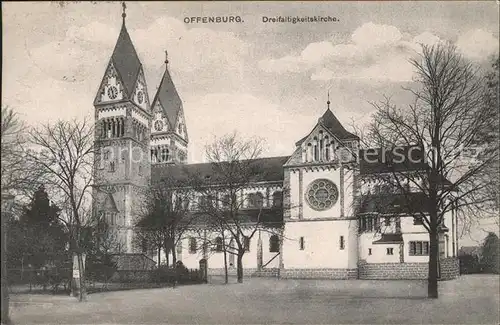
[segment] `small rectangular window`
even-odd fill
[[[340,250],[343,250],[345,248],[344,237],[345,236],[340,236]]]
[[[413,224],[416,225],[423,225],[423,222],[422,217],[418,216],[420,217],[414,217],[413,220]]]
[[[299,246],[300,250],[304,250],[305,248],[305,244],[304,237],[300,237],[299,244]]]
[[[387,248],[387,255],[393,255],[393,248]]]
[[[372,255],[372,248],[369,248],[368,251],[368,255]]]
[[[244,246],[245,252],[249,252],[250,250],[250,238],[245,236],[243,238],[244,242]]]
[[[409,244],[409,255],[412,256],[428,256],[429,254],[429,242],[427,241],[411,241]]]
[[[109,167],[109,172],[114,172],[115,170],[115,162],[110,162]]]

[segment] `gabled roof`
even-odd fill
[[[346,139],[359,139],[359,137],[350,132],[346,130],[335,116],[332,111],[328,108],[327,110],[319,120],[319,122],[327,128],[331,132],[341,140]]]
[[[214,164],[210,163],[202,163],[198,164],[176,165],[152,165],[152,179],[153,183],[157,183],[166,178],[174,178],[175,181],[184,182],[189,181],[191,177],[195,177],[212,182],[212,184],[223,181],[223,175],[218,175],[216,170],[214,170]],[[259,182],[266,181],[270,182],[275,181],[283,181],[284,177],[283,166],[290,156],[280,156],[278,157],[268,157],[255,159],[251,161],[251,165],[253,173],[252,182]]]
[[[374,244],[392,244],[403,243],[403,239],[402,234],[382,234],[381,238],[378,240],[371,242]]]
[[[326,129],[334,135],[340,140],[355,139],[359,140],[358,136],[346,130],[335,116],[332,111],[328,108],[326,112],[318,120],[318,124],[322,125]],[[296,146],[299,146],[302,142],[306,140],[309,135],[308,135],[296,142]]]
[[[153,106],[154,108],[158,100],[167,118],[171,128],[175,128],[177,123],[177,119],[179,115],[183,108],[182,102],[170,75],[168,69],[165,69],[164,74],[158,89],[153,101]]]
[[[140,70],[141,64],[124,22],[122,25],[120,33],[111,58],[112,62],[120,77],[124,85],[127,95],[131,96]]]

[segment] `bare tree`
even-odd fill
[[[44,171],[44,182],[62,198],[59,204],[67,212],[65,221],[70,233],[70,249],[77,254],[78,259],[79,279],[79,301],[85,300],[85,290],[83,252],[81,245],[81,236],[87,219],[91,217],[90,208],[93,160],[94,162],[93,130],[92,123],[86,119],[82,121],[59,121],[54,124],[47,124],[30,131],[29,140],[36,150],[29,155],[32,162],[39,168]]]
[[[432,47],[423,46],[421,58],[410,60],[416,71],[415,88],[407,89],[414,97],[414,102],[405,107],[397,107],[388,99],[382,103],[374,104],[376,112],[366,135],[372,144],[392,149],[386,162],[387,173],[381,175],[382,181],[393,184],[404,197],[410,211],[416,210],[430,236],[428,287],[428,297],[438,298],[438,234],[443,223],[445,214],[453,210],[461,212],[463,222],[486,211],[492,199],[492,195],[485,195],[484,189],[491,185],[490,180],[485,174],[492,163],[498,159],[498,150],[493,150],[479,160],[465,154],[465,149],[476,150],[478,138],[483,130],[491,125],[492,121],[484,103],[484,82],[473,66],[462,58],[453,46],[440,44]],[[396,168],[398,164],[392,164],[397,155],[403,154],[396,149],[418,147],[419,158],[407,154],[402,165],[409,166],[416,160],[422,164],[412,170]],[[423,195],[417,203],[412,197],[415,190]]]
[[[28,147],[25,124],[21,121],[13,109],[5,106],[2,109],[1,118],[2,122],[1,129],[1,183],[2,193],[7,193],[29,197],[31,194],[40,184],[38,180],[43,172],[35,166],[31,160],[26,159]]]
[[[136,225],[138,232],[137,238],[140,242],[141,246],[157,249],[158,259],[158,264],[160,264],[161,255],[160,253],[162,247],[165,253],[167,266],[169,265],[169,256],[172,255],[172,262],[174,266],[177,262],[176,247],[190,228],[194,219],[189,212],[189,201],[191,197],[192,190],[185,181],[176,180],[174,175],[169,177],[165,177],[159,182],[151,186],[143,206],[141,216]]]
[[[264,197],[259,193],[244,194],[255,182],[267,180],[268,168],[258,158],[262,151],[262,141],[258,139],[242,140],[235,132],[216,139],[213,143],[206,147],[206,154],[211,166],[210,175],[191,175],[193,184],[200,197],[198,208],[199,213],[204,215],[206,219],[206,225],[211,232],[220,234],[222,242],[215,242],[214,245],[222,245],[223,254],[234,254],[237,259],[237,278],[239,283],[243,282],[243,257],[248,248],[248,243],[258,230],[271,231],[282,221],[282,206],[270,207],[264,207],[264,201],[270,199]],[[227,283],[227,259],[225,255],[226,281]]]

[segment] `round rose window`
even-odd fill
[[[305,194],[305,198],[310,207],[316,210],[325,210],[329,209],[337,202],[338,198],[338,188],[334,183],[329,180],[325,179],[319,179],[312,182],[308,187]]]

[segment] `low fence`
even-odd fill
[[[194,269],[161,267],[150,270],[117,270],[110,278],[105,281],[103,279],[90,276],[85,277],[88,288],[101,287],[111,290],[118,288],[128,287],[133,288],[145,288],[181,284],[200,284],[205,282],[200,270]],[[69,293],[70,287],[72,273],[72,269],[28,269],[9,269],[7,272],[8,282],[12,292],[22,293],[27,292]]]
[[[116,283],[177,283],[181,284],[194,283],[202,283],[203,281],[200,271],[196,269],[186,269],[158,268],[153,270],[118,270],[111,278],[109,282]]]

